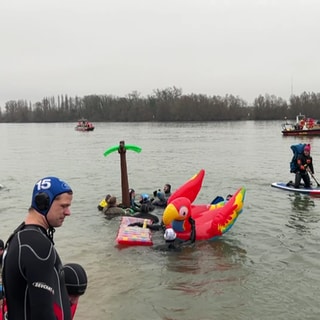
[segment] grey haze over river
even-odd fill
[[[35,124],[0,124],[0,184],[4,186],[0,191],[0,238],[6,239],[13,230],[24,218],[30,203],[32,188],[37,179],[47,175],[55,175],[67,181],[74,190],[72,214],[55,233],[55,243],[64,263],[80,262],[88,272],[89,286],[85,296],[81,298],[75,319],[142,320],[178,320],[319,319],[320,273],[320,199],[286,192],[270,187],[271,182],[292,180],[293,176],[288,172],[292,153],[289,145],[300,142],[311,143],[316,177],[320,177],[320,137],[309,138],[281,137],[280,122],[243,122],[178,123],[97,123],[94,132],[75,132],[73,123]],[[176,189],[201,169],[206,170],[203,186],[195,203],[208,203],[217,195],[225,196],[243,186],[247,189],[243,212],[230,231],[218,240],[211,242],[203,241],[178,253],[159,252],[149,247],[130,247],[121,249],[114,243],[120,220],[106,221],[96,207],[107,192],[121,197],[119,153],[115,152],[104,158],[103,152],[111,146],[118,145],[120,140],[142,147],[142,153],[127,152],[129,183],[138,193],[151,192],[168,182]],[[157,245],[163,242],[162,235],[157,231],[152,238]]]

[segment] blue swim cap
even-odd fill
[[[149,200],[149,195],[145,193],[141,194],[141,197],[143,201],[145,201]]]
[[[65,182],[56,177],[50,177],[50,176],[41,179],[36,183],[33,190],[31,207],[38,211],[40,214],[46,215],[51,207],[52,203],[57,196],[63,193],[73,192],[69,185]]]

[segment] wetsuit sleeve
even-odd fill
[[[39,232],[28,232],[28,239],[29,245],[21,246],[21,257],[19,261],[22,272],[25,274],[27,280],[28,290],[28,297],[30,304],[31,319],[37,320],[39,319],[56,320],[57,318],[54,312],[54,298],[55,290],[59,290],[54,285],[59,282],[57,273],[55,269],[56,252],[52,243],[48,240],[43,238],[39,239]]]
[[[307,165],[307,161],[306,157],[302,154],[301,153],[298,157],[297,162],[298,166],[298,170],[302,173],[306,173]]]
[[[147,227],[148,228],[151,230],[156,231],[160,231],[158,230],[162,229],[162,226],[157,224],[148,224]],[[143,223],[141,222],[134,222],[136,223],[132,223],[127,226],[132,227],[137,226],[142,228],[143,227]]]
[[[158,231],[162,229],[162,226],[157,224],[150,224],[146,226],[148,227],[146,228],[148,228],[153,231]]]
[[[314,174],[314,169],[313,164],[312,157],[310,157],[311,161],[309,165],[310,171],[311,169],[312,174]]]

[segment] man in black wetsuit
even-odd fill
[[[62,263],[54,247],[53,236],[56,227],[60,227],[63,223],[65,218],[71,214],[70,207],[72,200],[72,191],[68,184],[56,177],[45,177],[37,182],[33,189],[32,202],[25,220],[8,239],[3,258],[3,268],[2,273],[5,298],[4,303],[7,314],[5,319],[12,320],[71,320],[71,313],[69,300],[64,280]]]

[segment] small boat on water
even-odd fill
[[[76,131],[93,131],[95,127],[94,126],[93,124],[86,119],[80,119],[77,124],[75,128]]]
[[[299,136],[314,135],[312,136],[319,135],[320,137],[320,121],[313,118],[308,118],[300,113],[300,114],[296,116],[296,122],[294,123],[290,123],[286,122],[282,124],[282,132],[283,136]]]

